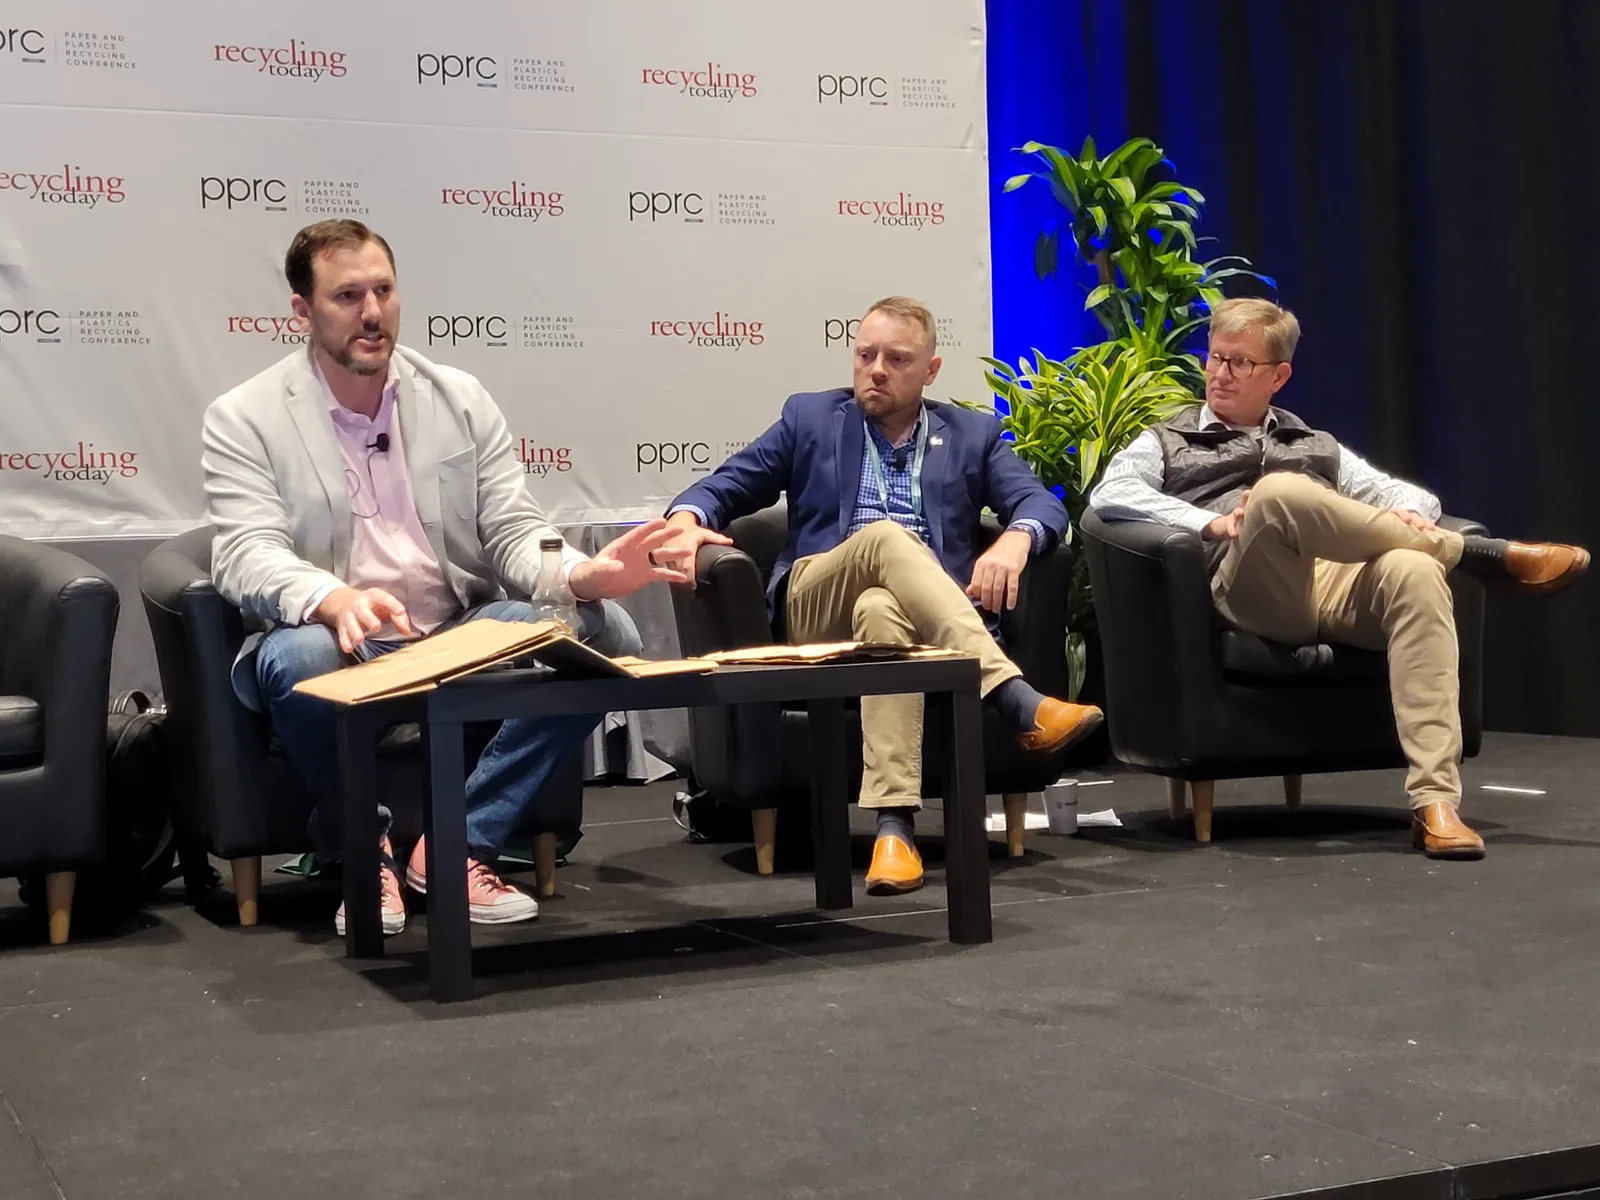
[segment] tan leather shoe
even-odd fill
[[[1047,696],[1040,704],[1033,729],[1018,736],[1018,743],[1024,751],[1052,752],[1073,744],[1092,733],[1104,723],[1104,715],[1098,707],[1073,704]]]
[[[1478,576],[1490,585],[1511,588],[1525,593],[1547,594],[1564,590],[1585,572],[1590,562],[1590,553],[1582,547],[1552,543],[1527,543],[1501,540],[1479,536],[1468,536],[1464,540],[1459,569]]]
[[[922,860],[914,845],[910,845],[899,836],[887,834],[876,839],[872,860],[866,878],[867,892],[874,895],[899,894],[916,890],[923,885],[924,877]]]
[[[1589,567],[1590,553],[1582,547],[1552,543],[1531,544],[1512,541],[1507,543],[1504,559],[1505,571],[1525,591],[1536,593],[1551,593],[1564,589],[1576,580]]]
[[[1422,851],[1430,858],[1457,859],[1479,859],[1484,856],[1485,848],[1482,838],[1460,820],[1456,806],[1441,800],[1413,810],[1413,842],[1415,848]]]

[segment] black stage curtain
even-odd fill
[[[1024,7],[991,0],[991,22],[1003,36],[1047,6],[1072,36],[1065,71],[1123,91],[1052,109],[1030,136],[1075,146],[1089,132],[1104,150],[1133,134],[1151,135],[1209,201],[1201,233],[1216,235],[1218,252],[1246,254],[1279,282],[1278,299],[1299,314],[1305,334],[1284,403],[1392,471],[1420,480],[1442,496],[1447,512],[1484,521],[1496,535],[1600,545],[1600,400],[1587,288],[1600,289],[1600,232],[1589,225],[1600,198],[1600,0],[1065,0]],[[1600,736],[1600,576],[1599,572],[1557,599],[1493,598],[1487,635],[1486,718],[1490,729]],[[997,177],[1010,172],[1006,144],[995,144]],[[997,89],[994,55],[1007,48],[991,44],[991,94]]]

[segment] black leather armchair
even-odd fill
[[[119,609],[117,589],[103,572],[69,552],[0,535],[0,877],[45,872],[50,943],[67,941],[76,872],[104,859],[106,834],[105,761],[111,654]]]
[[[310,850],[307,824],[314,802],[271,734],[268,718],[247,709],[233,693],[230,670],[246,635],[239,610],[215,592],[210,576],[213,530],[206,525],[165,542],[148,556],[141,568],[141,591],[155,646],[177,761],[187,765],[176,782],[175,823],[182,834],[200,840],[210,853],[230,860],[241,925],[256,923],[262,856]],[[392,835],[397,847],[413,843],[420,834],[424,773],[419,727],[406,723],[389,729],[380,742],[379,788],[394,816]],[[576,835],[582,819],[582,756],[578,751],[552,780],[540,810],[544,826],[523,832],[534,834],[539,891],[552,894],[557,834]],[[495,729],[493,725],[470,730],[467,762],[471,765]]]
[[[778,808],[808,809],[810,748],[806,712],[772,705],[690,709],[691,763],[695,779],[716,801],[751,808],[759,874],[772,871]],[[774,642],[765,601],[766,581],[787,539],[786,508],[780,505],[732,522],[727,531],[734,546],[702,546],[696,562],[696,588],[672,588],[674,615],[683,654],[690,655]],[[1030,564],[1022,576],[1017,607],[1001,616],[1001,637],[1007,652],[1033,687],[1049,695],[1067,695],[1064,619],[1073,550],[1063,544]],[[1026,796],[1059,778],[1066,752],[1040,755],[1021,751],[1011,730],[986,708],[984,732],[986,790],[1004,796],[1009,853],[1023,854]],[[924,749],[923,796],[942,795],[942,757]],[[981,543],[986,546],[1002,531],[992,518],[983,519]],[[858,788],[861,762],[859,749],[851,757],[851,789]],[[859,714],[851,722],[854,746],[859,747]]]
[[[1089,565],[1106,675],[1108,725],[1114,754],[1123,762],[1168,778],[1171,816],[1185,816],[1185,781],[1193,798],[1196,840],[1210,841],[1215,779],[1283,775],[1288,806],[1298,807],[1302,774],[1405,766],[1389,695],[1386,655],[1344,645],[1282,646],[1225,624],[1212,603],[1204,548],[1197,534],[1148,522],[1106,522],[1086,511],[1079,528]],[[1458,571],[1450,576],[1460,648],[1460,704],[1465,756],[1477,755],[1481,743],[1484,586]],[[1439,524],[1464,533],[1484,533],[1480,525],[1446,517]]]

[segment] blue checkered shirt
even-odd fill
[[[882,457],[888,509],[886,513],[868,449],[864,452],[853,515],[846,535],[852,535],[873,522],[887,518],[914,532],[926,544],[931,544],[929,528],[925,519],[914,511],[912,500],[912,485],[916,443],[924,417],[920,416],[902,446],[904,465],[898,467],[894,448],[874,424],[868,421],[865,428]],[[1046,533],[1042,523],[1025,518],[1012,523],[1009,528],[1029,532],[1033,552],[1037,555],[1046,539]]]
[[[848,537],[870,524],[887,518],[912,531],[926,544],[930,543],[930,534],[925,518],[914,510],[912,499],[916,444],[924,417],[920,415],[901,448],[905,451],[898,456],[904,463],[898,466],[895,448],[873,422],[866,422],[866,429],[882,460],[887,503],[886,512],[883,494],[879,490],[870,447],[863,453],[854,511],[847,532]]]

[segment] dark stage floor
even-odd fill
[[[687,845],[667,813],[672,785],[592,791],[589,832],[538,925],[479,934],[480,998],[441,1008],[425,999],[420,916],[380,963],[347,964],[332,933],[333,887],[269,875],[260,928],[235,929],[228,892],[198,913],[169,900],[127,932],[42,950],[8,883],[0,927],[0,1199],[163,1197],[722,1196],[1268,1197],[1405,1175],[1400,1182],[1327,1194],[1400,1198],[1545,1196],[1599,1182],[1600,1104],[1600,743],[1499,735],[1467,770],[1469,814],[1490,844],[1486,862],[1438,865],[1410,852],[1398,773],[1307,779],[1305,811],[1283,812],[1272,781],[1219,785],[1215,844],[1199,849],[1165,819],[1162,782],[1131,775],[1083,792],[1084,808],[1116,807],[1128,826],[1067,840],[1035,834],[1026,860],[994,859],[995,943],[955,949],[945,941],[941,868],[921,894],[892,901],[858,894],[850,920],[819,919],[805,873],[757,879],[748,846]],[[1546,790],[1544,795],[1481,791],[1485,783]]]

